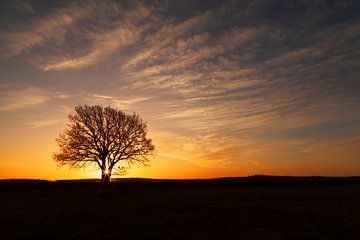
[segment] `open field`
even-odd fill
[[[0,239],[169,239],[348,239],[360,239],[360,177],[346,178],[313,178],[263,177],[259,177],[180,181],[166,180],[126,179],[114,182],[112,188],[106,192],[104,196],[99,196],[99,182],[87,180],[79,181],[59,181],[55,182],[20,180],[8,180],[0,181]]]

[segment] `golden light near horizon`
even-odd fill
[[[59,168],[52,158],[58,147],[54,139],[66,128],[68,114],[73,114],[75,106],[84,104],[110,106],[128,113],[137,112],[146,122],[157,150],[148,167],[136,165],[127,171],[125,177],[175,178],[206,178],[260,174],[279,175],[360,175],[360,85],[358,79],[360,67],[356,57],[359,52],[359,17],[352,2],[337,3],[325,2],[316,6],[304,1],[295,3],[285,2],[276,10],[265,3],[257,2],[215,1],[210,3],[178,1],[174,2],[140,1],[134,2],[112,1],[62,1],[46,3],[21,0],[1,2],[0,41],[0,178],[35,178],[48,179],[99,178],[102,174],[95,167],[77,171],[65,167]]]

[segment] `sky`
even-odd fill
[[[55,139],[66,127],[68,114],[74,113],[75,106],[81,104],[110,106],[130,114],[136,112],[147,122],[149,133],[156,147],[156,153],[147,167],[133,166],[125,177],[174,178],[207,178],[233,176],[247,176],[256,174],[305,176],[309,175],[342,176],[360,175],[360,1],[318,1],[314,0],[264,1],[94,1],[2,0],[0,7],[0,178],[70,179],[101,177],[95,168],[76,170],[58,166],[52,157],[58,149]]]

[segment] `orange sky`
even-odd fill
[[[129,113],[136,112],[146,121],[157,151],[149,167],[134,166],[125,177],[176,178],[206,178],[260,174],[283,175],[312,175],[347,176],[360,174],[360,92],[358,55],[360,51],[359,16],[352,2],[341,3],[326,2],[316,5],[301,0],[296,3],[284,2],[283,6],[275,8],[264,1],[250,1],[239,4],[235,1],[217,1],[205,3],[201,1],[162,3],[155,1],[124,3],[120,1],[55,1],[48,3],[19,0],[0,3],[0,139],[0,178],[20,178],[59,179],[100,177],[96,169],[74,171],[66,167],[58,168],[51,155],[57,150],[55,139],[66,125],[68,116],[77,104],[96,104],[113,107]]]

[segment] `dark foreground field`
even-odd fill
[[[94,181],[59,181],[55,182],[39,181],[0,181],[0,239],[205,239],[360,239],[360,178],[301,178],[279,177],[252,177],[248,178],[232,178],[201,181],[161,181],[141,179],[127,179],[113,183],[113,187],[103,196],[99,196],[99,183]]]

